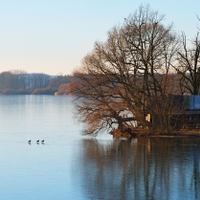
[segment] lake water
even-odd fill
[[[125,140],[115,140],[109,135],[92,138],[81,136],[81,125],[75,122],[73,115],[74,108],[73,103],[73,98],[69,96],[33,96],[0,96],[0,199],[5,200],[65,200],[69,199],[92,200],[99,199],[104,200],[122,200],[126,199],[145,200],[177,200],[200,199],[200,139],[196,138],[178,138],[174,139],[164,138],[140,138],[129,141]],[[45,144],[36,144],[36,139],[45,140]],[[27,144],[29,139],[32,140],[31,144]]]

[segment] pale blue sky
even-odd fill
[[[200,0],[173,0],[161,1],[155,0],[147,1],[125,0],[35,0],[0,0],[0,72],[16,69],[20,69],[28,72],[41,72],[54,75],[61,74],[71,74],[74,68],[80,65],[81,60],[86,54],[92,50],[95,41],[106,41],[108,31],[114,26],[120,23],[122,24],[124,19],[131,13],[132,13],[142,4],[149,4],[153,10],[165,15],[165,20],[162,22],[167,25],[173,22],[175,31],[184,31],[189,38],[194,37],[197,31],[197,25],[200,25],[196,17],[196,14],[200,16]]]

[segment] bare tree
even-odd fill
[[[200,86],[200,42],[199,33],[196,34],[196,39],[192,40],[191,47],[187,47],[187,39],[185,34],[183,32],[182,37],[182,47],[181,51],[178,52],[178,58],[177,56],[178,63],[179,64],[174,67],[180,76],[180,81],[182,93],[189,93],[194,95],[198,95],[199,94]]]
[[[48,84],[50,80],[50,76],[46,74],[42,73],[35,73],[33,74],[32,74],[30,78],[31,78],[32,89],[40,88],[44,88],[47,87]]]
[[[14,89],[12,88],[13,86],[13,74],[9,71],[5,71],[7,72],[2,72],[0,75],[0,90],[1,92],[6,89]]]
[[[73,92],[77,95],[79,100],[77,105],[77,109],[79,116],[80,121],[85,123],[87,125],[84,131],[84,134],[90,134],[97,135],[101,131],[112,128],[117,128],[122,129],[125,122],[130,121],[130,114],[124,112],[127,108],[126,102],[120,97],[119,93],[120,89],[121,89],[119,85],[113,85],[115,80],[111,80],[112,76],[109,77],[109,73],[105,75],[100,72],[94,71],[89,68],[88,71],[86,65],[82,70],[75,73],[75,81],[77,81],[73,90]],[[87,56],[83,62],[92,62],[93,57]]]
[[[99,129],[108,128],[116,128],[122,131],[131,127],[145,129],[151,126],[145,117],[148,113],[153,116],[160,117],[160,122],[159,126],[163,126],[164,116],[155,114],[155,106],[160,105],[159,109],[162,109],[162,103],[167,99],[162,97],[169,94],[168,84],[170,79],[171,67],[177,47],[177,43],[176,36],[172,34],[172,26],[164,27],[161,23],[163,16],[159,16],[157,12],[152,12],[148,6],[141,6],[134,14],[129,16],[121,27],[114,27],[108,34],[108,40],[104,43],[96,42],[92,53],[88,55],[84,58],[82,67],[75,72],[76,82],[75,92],[79,98],[77,110],[81,121],[87,124],[86,133],[93,133],[97,134]]]
[[[27,72],[23,70],[13,70],[12,73],[14,77],[13,84],[13,88],[16,90],[21,91],[25,91],[26,89],[27,76]]]

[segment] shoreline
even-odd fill
[[[146,137],[153,138],[151,137],[164,138],[196,138],[200,137],[200,130],[197,131],[193,130],[185,130],[175,131],[171,133],[173,134],[160,134],[156,133],[154,134],[147,131],[142,130],[138,130],[129,132],[122,132],[119,130],[114,130],[109,133],[114,137],[112,138],[126,138],[128,139],[133,138]]]

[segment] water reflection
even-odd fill
[[[190,199],[200,199],[200,178],[199,171],[200,139],[187,139],[141,138],[130,141],[122,140],[114,140],[110,137],[98,137],[98,140],[92,139],[83,139],[80,134],[81,126],[74,123],[73,113],[74,107],[72,103],[74,97],[55,96],[31,96],[0,96],[0,103],[0,175],[1,179],[0,186],[0,199],[7,200],[13,199],[17,200],[26,199],[31,200],[50,199],[76,199],[80,200],[97,199],[113,199],[160,200],[171,199],[169,200]],[[44,146],[40,141],[45,138]],[[33,140],[29,146],[28,140]],[[35,140],[40,139],[39,145]]]
[[[93,139],[85,139],[81,141],[80,155],[79,162],[74,164],[74,172],[76,171],[79,183],[81,182],[87,199],[150,199],[148,200],[155,199],[200,199],[200,178],[199,167],[200,161],[199,157],[200,151],[200,139],[186,139],[149,138],[141,138],[130,141],[123,140],[107,141],[100,141]]]

